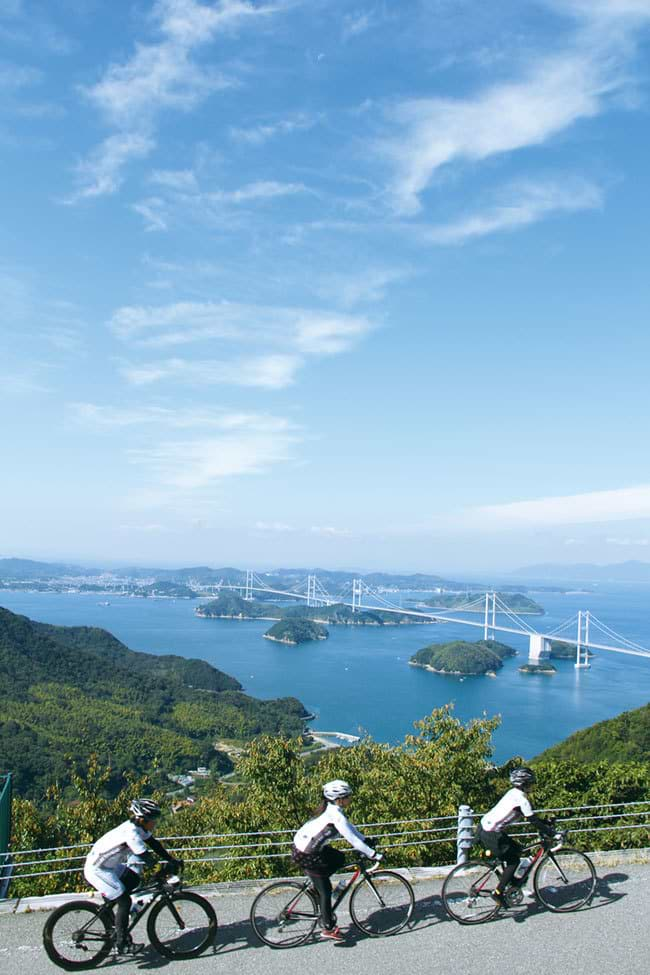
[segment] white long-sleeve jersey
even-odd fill
[[[335,803],[329,803],[323,813],[308,821],[296,832],[293,842],[296,849],[303,853],[313,854],[318,853],[329,840],[339,836],[360,852],[369,857],[374,857],[375,851],[365,843],[363,835],[349,822],[342,808]]]
[[[100,868],[104,870],[113,870],[124,865],[130,854],[144,854],[148,849],[146,842],[152,835],[129,819],[105,834],[96,841],[87,857],[86,863],[91,866]]]
[[[480,824],[483,830],[490,832],[495,831],[502,831],[510,825],[519,821],[524,818],[529,818],[533,816],[534,812],[526,793],[520,789],[512,788],[505,794],[493,808],[482,817]]]

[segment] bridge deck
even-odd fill
[[[233,975],[286,975],[287,970],[308,971],[313,975],[358,975],[362,973],[407,973],[411,975],[501,975],[505,971],[525,970],[527,975],[546,975],[551,972],[570,972],[574,975],[600,975],[604,972],[623,972],[627,975],[647,975],[650,946],[650,864],[621,863],[615,866],[598,866],[599,889],[592,906],[573,915],[554,915],[538,907],[534,901],[489,923],[472,928],[462,927],[446,918],[440,900],[441,879],[416,883],[416,912],[414,928],[393,938],[374,940],[357,935],[352,927],[345,945],[315,942],[286,951],[274,951],[257,943],[246,920],[253,892],[222,894],[213,900],[220,924],[216,950],[192,962],[166,962],[147,947],[140,959],[119,963],[119,975],[130,975],[160,968],[174,974],[191,970],[192,975],[214,975],[218,970]],[[51,975],[58,970],[50,963],[39,944],[45,913],[0,915],[0,970],[12,975]],[[341,912],[340,925],[347,929],[350,917]],[[110,961],[99,970],[118,969]]]

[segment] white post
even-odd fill
[[[469,805],[460,805],[458,811],[457,838],[457,863],[465,863],[469,858],[469,853],[474,842],[474,832],[473,811]]]

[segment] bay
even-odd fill
[[[457,639],[475,640],[482,636],[481,630],[454,624],[437,624],[377,627],[329,627],[330,639],[293,647],[262,639],[269,621],[204,620],[195,615],[196,601],[111,597],[107,607],[96,594],[2,591],[0,605],[37,620],[54,624],[100,626],[110,631],[133,650],[201,658],[238,679],[247,693],[262,698],[297,696],[315,715],[314,728],[372,735],[378,741],[396,743],[413,730],[413,722],[444,703],[453,702],[460,719],[499,714],[503,722],[493,738],[497,762],[518,754],[528,759],[577,730],[650,701],[650,660],[603,651],[594,656],[589,670],[576,670],[572,661],[555,661],[558,673],[551,677],[522,675],[517,670],[527,657],[527,639],[504,634],[497,637],[517,648],[520,656],[507,660],[495,678],[437,676],[408,664],[410,656],[426,644]],[[650,588],[613,586],[590,593],[541,593],[533,597],[545,607],[544,617],[524,617],[537,631],[546,632],[579,610],[589,610],[615,631],[645,647],[650,647]]]

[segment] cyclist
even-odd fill
[[[323,800],[314,817],[307,821],[296,833],[293,840],[292,859],[300,865],[313,884],[318,894],[322,927],[321,937],[338,943],[344,940],[333,913],[331,900],[332,888],[329,877],[344,865],[345,854],[329,845],[331,839],[341,837],[365,856],[378,862],[383,858],[348,820],[344,810],[349,806],[353,790],[346,781],[338,779],[326,783],[323,787]]]
[[[155,862],[156,856],[167,863],[173,868],[178,869],[182,861],[174,859],[152,834],[156,819],[161,815],[161,808],[153,799],[133,799],[130,805],[131,817],[96,841],[86,859],[84,867],[84,876],[107,900],[115,904],[115,914],[116,950],[119,955],[135,954],[142,950],[144,944],[134,944],[128,933],[129,914],[131,907],[131,892],[138,886],[143,867]]]
[[[507,827],[525,819],[543,833],[553,835],[555,829],[554,824],[536,815],[529,800],[528,794],[536,780],[535,773],[529,767],[520,767],[512,770],[509,777],[512,788],[508,790],[495,806],[481,818],[478,830],[478,840],[485,849],[492,852],[506,863],[492,897],[502,907],[507,906],[504,894],[508,884],[512,881],[521,859],[521,846],[507,832]]]

